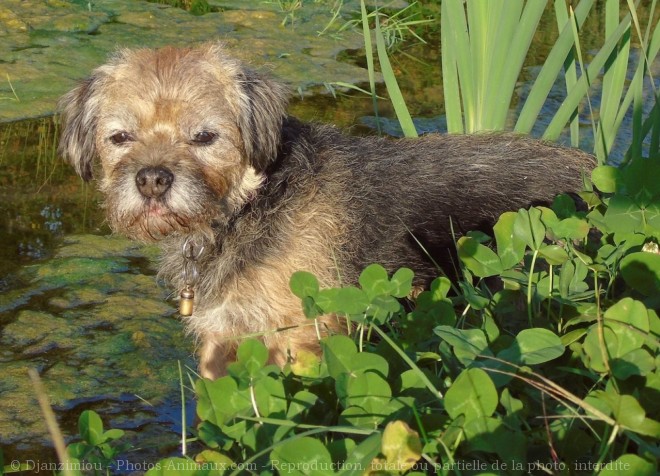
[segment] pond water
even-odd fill
[[[84,183],[56,155],[57,123],[50,117],[0,124],[0,334],[0,440],[6,460],[55,460],[26,370],[33,367],[40,371],[65,435],[77,434],[76,419],[83,409],[92,408],[100,413],[107,427],[126,429],[129,440],[140,445],[127,456],[131,461],[152,460],[175,452],[180,438],[181,414],[179,365],[183,366],[185,387],[190,384],[185,374],[194,372],[194,343],[186,337],[176,316],[169,290],[154,278],[157,251],[110,235],[99,206],[100,197],[93,187]],[[421,130],[442,130],[442,90],[438,75],[439,57],[437,39],[430,38],[428,46],[410,46],[394,58],[408,104]],[[301,119],[335,123],[357,134],[373,133],[373,114],[371,100],[365,97],[306,93],[304,99],[293,97],[290,112]],[[553,25],[549,23],[537,38],[524,78],[531,81],[554,39]],[[397,134],[396,122],[387,103],[380,102],[389,133]],[[559,84],[549,103],[545,117],[563,94]],[[360,56],[348,52],[344,63],[360,67]],[[188,422],[192,420],[195,402],[187,401]],[[519,98],[525,95],[528,83],[522,82],[518,90]],[[660,64],[654,64],[655,78],[660,77]],[[594,44],[599,24],[592,24]],[[622,136],[620,154],[627,141],[625,131]]]

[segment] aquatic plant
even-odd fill
[[[585,108],[593,130],[594,152],[601,163],[606,163],[624,117],[633,110],[633,135],[626,159],[643,155],[660,159],[660,93],[649,68],[660,51],[657,0],[652,0],[649,6],[649,16],[646,26],[640,23],[637,6],[639,2],[627,1],[623,13],[619,0],[605,1],[605,37],[602,45],[586,65],[580,45],[580,29],[588,15],[597,13],[594,0],[581,0],[574,9],[567,7],[566,2],[553,2],[558,30],[558,37],[524,101],[518,108],[514,130],[526,134],[530,133],[554,83],[563,75],[566,88],[566,96],[542,134],[545,140],[556,140],[568,124],[571,132],[571,146],[581,146],[578,131],[579,112]],[[441,19],[442,73],[448,133],[504,130],[512,104],[513,94],[532,40],[548,2],[519,0],[485,2],[477,1],[447,0],[442,2]],[[401,104],[405,103],[396,85],[396,80],[382,49],[378,49],[378,56],[389,94],[405,135],[415,135],[409,115]],[[591,99],[596,85],[600,85],[600,106],[597,113]],[[634,60],[633,77],[627,82],[626,73]],[[376,22],[374,33],[377,41],[383,41]],[[367,58],[374,54],[367,41]],[[652,104],[644,114],[644,101]],[[631,49],[631,42],[637,42],[637,49]]]

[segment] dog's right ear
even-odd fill
[[[62,129],[58,149],[58,153],[72,164],[79,175],[86,181],[92,180],[92,163],[97,154],[95,142],[99,112],[98,107],[97,92],[101,81],[100,75],[97,73],[82,82],[78,86],[61,98],[57,105],[60,116],[60,124]]]

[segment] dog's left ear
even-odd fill
[[[98,118],[98,103],[95,99],[101,81],[99,72],[82,82],[78,86],[61,98],[57,105],[60,116],[60,122],[62,130],[58,148],[58,153],[72,164],[80,176],[86,181],[92,180],[92,163],[97,154],[95,141]]]
[[[239,82],[242,89],[239,124],[244,143],[245,152],[251,165],[258,171],[263,171],[276,158],[281,139],[282,124],[285,117],[288,100],[288,92],[286,87],[281,84],[266,78],[251,70],[243,68],[239,76]]]

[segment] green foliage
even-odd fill
[[[65,474],[82,474],[77,468],[92,469],[93,474],[107,474],[120,453],[127,450],[129,446],[118,441],[124,436],[123,430],[117,429],[104,430],[103,423],[99,415],[91,410],[86,410],[81,413],[78,422],[78,427],[80,442],[70,444],[67,448],[69,459],[67,467],[74,468]]]

